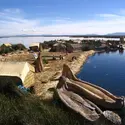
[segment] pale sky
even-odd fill
[[[29,34],[33,35],[38,34],[59,34],[63,35],[70,34],[105,34],[115,32],[125,32],[125,8],[124,10],[125,1],[123,0],[69,0],[0,0],[0,36],[5,35],[10,35]]]

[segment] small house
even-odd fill
[[[69,52],[69,53],[73,52],[73,48],[71,44],[65,43],[67,44],[59,43],[55,43],[50,50],[50,52]]]
[[[41,52],[42,48],[42,45],[39,43],[31,43],[31,45],[29,47],[31,51],[38,52],[40,50]]]
[[[12,47],[12,44],[8,43],[4,43],[3,46],[8,47]]]
[[[50,52],[66,52],[66,46],[64,44],[60,43],[55,43],[50,50]]]
[[[8,48],[12,48],[12,44],[8,43],[5,43],[1,45],[0,48],[1,49]]]
[[[9,81],[11,81],[17,85],[17,86],[22,85],[27,88],[28,88],[32,87],[35,82],[34,74],[35,70],[33,66],[26,62],[0,62],[0,81],[4,79],[5,79]]]

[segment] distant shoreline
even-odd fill
[[[0,36],[0,38],[5,38],[18,37],[66,37],[79,38],[79,37],[82,38],[118,38],[125,37],[125,34],[117,34],[113,33],[115,34],[109,34],[103,35],[93,34],[79,35],[24,35],[26,34],[22,35],[7,35],[9,36],[6,35]]]

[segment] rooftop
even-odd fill
[[[29,71],[33,71],[34,73],[34,69],[29,63],[25,62],[0,62],[0,76],[15,76],[19,77],[23,82],[26,76]]]
[[[31,43],[29,47],[34,47],[35,46],[39,47],[40,43],[36,42],[38,43]]]
[[[10,47],[13,46],[9,43],[5,43],[2,45],[8,46],[6,47]]]

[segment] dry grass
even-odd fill
[[[63,104],[56,100],[55,99],[54,103],[46,104],[43,101],[36,97],[31,95],[25,96],[21,99],[8,99],[5,95],[1,94],[0,95],[0,104],[1,102],[0,110],[2,114],[0,118],[0,124],[11,125],[37,125],[85,125],[100,125],[100,123],[90,123],[86,121],[81,117],[70,111],[67,111],[63,106],[59,106]],[[43,72],[41,73],[36,73],[35,75],[36,79],[35,86],[35,91],[37,95],[42,94],[42,99],[46,96],[50,97],[51,98],[53,94],[53,90],[48,88],[53,88],[58,83],[55,83],[59,81],[52,81],[52,78],[55,74],[58,75],[58,73],[56,73],[63,69],[62,68],[64,63],[71,65],[72,63],[71,61],[73,56],[79,57],[81,54],[81,52],[72,53],[67,55],[63,53],[55,53],[43,52],[43,55],[47,56],[51,55],[60,55],[60,54],[65,56],[65,60],[57,60],[53,61],[49,59],[48,64],[44,64],[45,68]],[[30,63],[34,62],[33,58],[33,54],[22,54],[20,55],[14,55],[6,57],[6,61],[27,61]],[[59,102],[59,105],[55,104]],[[101,124],[104,125],[104,123]]]
[[[64,64],[66,64],[71,65],[72,61],[72,57],[74,56],[79,57],[80,55],[80,53],[78,52],[76,53],[71,53],[67,55],[63,54],[65,58],[64,60],[50,60],[47,62],[49,63],[44,65],[45,67],[44,71],[40,73],[36,73],[35,75],[36,79],[35,88],[36,94],[38,95],[46,93],[47,90],[48,92],[48,89],[52,87],[52,88],[55,87],[58,81],[53,81],[54,77],[54,76],[58,76],[58,74],[60,74],[61,69],[62,71],[63,65]],[[58,55],[59,57],[60,53],[47,53],[47,55],[51,55],[49,54],[53,55],[52,54],[57,56]]]
[[[63,60],[59,60],[59,57],[57,60],[53,60],[49,58],[44,57],[44,59],[46,59],[48,63],[49,64],[44,64],[44,71],[40,73],[35,73],[35,82],[34,86],[36,95],[42,95],[43,98],[43,94],[45,97],[47,93],[49,96],[51,95],[52,97],[52,92],[50,95],[50,91],[48,94],[47,92],[49,88],[51,88],[52,86],[52,88],[56,86],[57,82],[53,82],[54,76],[58,75],[59,73],[58,72],[62,70],[63,66],[63,64],[66,64],[71,65],[72,63],[72,57],[74,56],[79,57],[81,53],[81,52],[68,53],[70,54],[66,55],[66,53],[58,52],[50,52],[44,51],[43,53],[42,51],[42,56],[54,56],[52,55],[57,56],[61,55],[65,58]],[[26,61],[30,63],[31,65],[34,61],[34,58],[33,53],[23,52],[25,53],[15,53],[11,55],[4,57],[5,59],[5,61]]]

